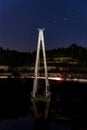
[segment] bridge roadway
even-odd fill
[[[87,83],[87,79],[81,78],[77,79],[79,78],[71,78],[73,79],[69,78],[65,78],[53,76],[52,77],[50,76],[47,78],[50,80],[63,81],[67,81],[80,82]],[[21,75],[17,77],[18,76],[14,76],[10,73],[2,73],[4,74],[0,74],[0,79],[11,78],[33,78],[35,77],[28,74],[21,74]],[[39,79],[45,79],[45,77],[43,76],[39,77],[37,78]]]
[[[68,81],[81,82],[87,83],[87,79],[82,79],[72,78],[74,79],[67,78],[63,79],[65,78],[55,77],[48,77],[49,81],[50,80],[63,81]],[[45,77],[37,77],[40,79],[45,79]],[[35,78],[33,76],[30,78]]]

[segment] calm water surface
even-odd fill
[[[87,99],[87,84],[83,83],[64,82],[50,81],[51,101],[49,107],[48,119],[39,118],[35,117],[34,113],[34,109],[30,98],[33,84],[33,80],[31,79],[0,79],[0,130],[36,130],[40,129],[45,130],[43,129],[50,130],[69,130],[73,129],[74,130],[76,129],[83,130],[87,129],[86,121],[87,113],[87,109],[86,105]],[[38,110],[38,114],[39,116],[43,108],[41,107],[38,109],[38,105],[36,103],[36,107]]]

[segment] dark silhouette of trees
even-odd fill
[[[26,65],[31,65],[32,63],[32,56],[30,52],[29,53],[25,52],[20,52],[12,50],[14,51],[10,50],[8,50],[0,49],[0,65],[7,65],[11,67],[16,67]]]
[[[56,61],[55,63],[53,59],[57,57],[71,57],[73,60],[73,62],[77,60],[79,64],[76,67],[73,63],[73,65],[73,66],[78,68],[79,66],[81,69],[81,66],[83,71],[83,68],[87,68],[87,48],[80,46],[79,46],[74,43],[74,45],[73,43],[70,47],[66,48],[59,48],[51,50],[47,50],[46,53],[47,57],[47,61],[50,61],[48,60],[52,61],[52,65],[58,66],[57,65]],[[26,65],[31,66],[35,64],[36,55],[36,51],[32,52],[33,53],[27,52],[19,52],[14,50],[4,49],[1,47],[0,48],[0,65],[6,65],[10,67],[18,67]],[[72,66],[71,64],[70,67],[69,67],[67,63],[69,63],[67,62],[63,64],[60,63],[62,67],[63,66],[67,66],[65,67],[70,68]]]

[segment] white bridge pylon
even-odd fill
[[[34,80],[33,89],[32,96],[35,97],[36,95],[37,90],[38,86],[37,82],[38,78],[38,72],[39,66],[40,56],[41,44],[42,46],[42,50],[44,65],[45,79],[45,96],[47,97],[49,94],[48,90],[49,88],[49,83],[48,78],[47,67],[46,58],[46,54],[44,40],[44,33],[43,35],[44,29],[38,29],[39,31],[38,41],[37,50],[36,58],[35,71],[34,76],[35,74]]]

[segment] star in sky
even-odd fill
[[[66,17],[64,17],[64,21],[67,21],[69,19]]]

